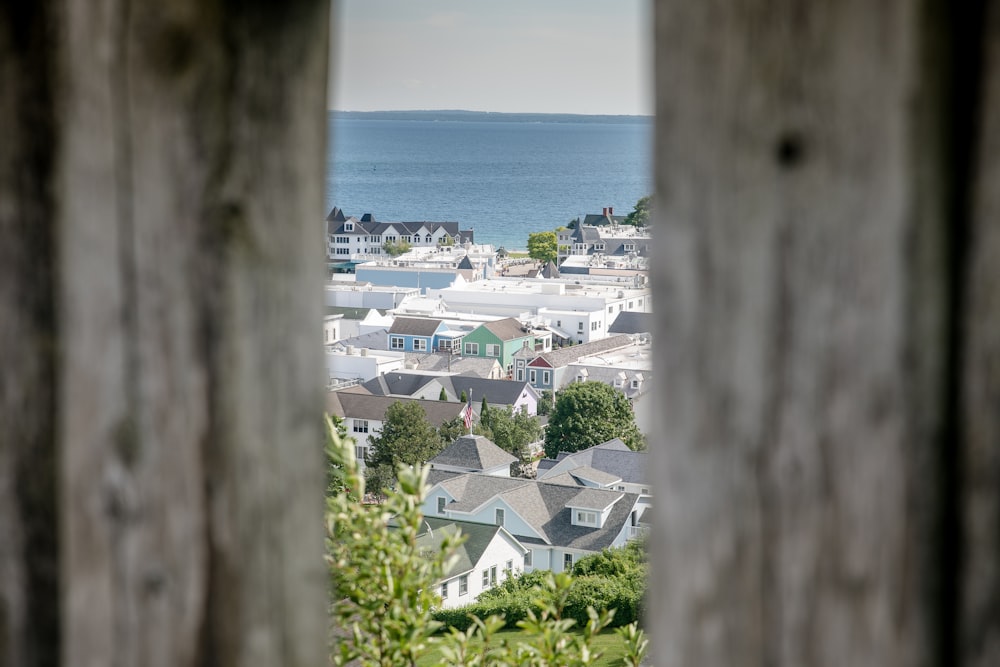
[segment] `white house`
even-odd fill
[[[425,517],[423,525],[425,529],[417,538],[417,548],[437,551],[445,537],[460,532],[466,539],[456,552],[457,560],[435,585],[443,608],[451,608],[470,604],[484,591],[498,584],[512,574],[521,571],[527,549],[502,526],[483,524],[430,517]]]
[[[642,515],[649,506],[639,502],[639,495],[621,491],[547,483],[542,481],[492,476],[476,473],[460,474],[431,469],[428,481],[432,484],[422,508],[425,516],[452,519],[504,526],[525,548],[523,570],[548,569],[559,572],[569,569],[578,559],[610,547],[623,546],[627,541],[643,534]]]
[[[349,379],[364,382],[385,373],[403,369],[405,362],[405,353],[389,351],[373,351],[367,348],[355,348],[351,346],[342,349],[337,346],[327,346],[326,351],[327,374],[330,380],[338,379],[342,380]]]

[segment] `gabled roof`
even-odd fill
[[[458,438],[430,461],[432,465],[444,465],[485,471],[515,462],[517,458],[499,447],[488,439],[480,435],[463,435]]]
[[[389,372],[373,378],[361,385],[373,395],[382,396],[396,395],[409,397],[414,395],[429,384],[442,378],[436,376],[420,374],[397,372]]]
[[[631,451],[620,439],[616,438],[610,441],[573,453],[560,452],[561,456],[559,460],[543,459],[537,469],[538,479],[547,481],[565,473],[576,475],[578,470],[596,470],[618,478],[624,482],[634,484],[650,484],[648,453]]]
[[[409,335],[418,336],[433,336],[442,325],[442,321],[438,319],[406,317],[397,315],[388,331],[389,334]]]
[[[512,535],[501,526],[427,516],[422,524],[428,529],[417,535],[417,546],[422,549],[439,550],[442,542],[446,536],[454,536],[458,531],[466,538],[455,552],[456,559],[450,568],[442,574],[444,578],[454,577],[471,571],[477,566],[491,544],[499,537],[508,539],[523,553],[527,551]]]
[[[464,390],[470,396],[477,407],[485,396],[488,404],[495,406],[510,406],[516,404],[526,390],[537,395],[537,391],[525,381],[504,380],[455,375],[440,378],[446,389],[450,386],[452,395],[459,396]]]
[[[584,482],[590,482],[602,486],[607,487],[622,481],[619,475],[610,473],[587,466],[581,466],[571,470],[568,474],[577,479]]]
[[[648,333],[653,331],[654,323],[654,318],[652,313],[644,312],[624,311],[619,313],[609,328],[609,333],[624,334],[629,334]]]
[[[466,357],[454,356],[443,353],[406,353],[406,364],[416,363],[416,370],[429,371],[449,371],[458,375],[482,378],[486,378],[501,366],[496,358],[474,357]]]
[[[574,549],[598,551],[612,544],[625,525],[639,498],[637,494],[548,483],[535,480],[496,477],[475,473],[470,473],[444,479],[435,486],[443,489],[457,500],[446,505],[446,509],[454,511],[473,512],[495,498],[500,499],[537,532],[544,543]],[[570,507],[581,506],[592,507],[613,505],[601,528],[573,525]],[[524,542],[536,542],[529,536],[520,536],[515,533],[515,537]]]
[[[545,278],[549,279],[556,278],[560,278],[560,273],[556,265],[550,260],[542,269],[540,275]]]
[[[532,335],[530,331],[523,331],[523,325],[515,318],[505,318],[503,319],[485,323],[481,326],[485,328],[503,341],[508,341],[530,336]]]
[[[630,345],[633,341],[629,335],[620,334],[589,342],[557,349],[540,354],[539,358],[544,359],[552,368],[561,368],[577,360],[582,357],[600,353]]]
[[[582,223],[584,225],[607,225],[616,222],[623,225],[627,216],[622,216],[608,215],[601,213],[603,214],[586,214]]]
[[[405,403],[416,402],[424,409],[428,421],[436,428],[458,416],[463,406],[458,403],[432,400],[425,400],[363,394],[345,391],[327,392],[327,412],[342,418],[351,418],[384,421],[386,412],[391,405],[397,401]]]
[[[343,210],[338,207],[333,207],[326,219],[327,222],[343,222],[347,220]]]
[[[462,270],[470,270],[475,269],[471,262],[467,254],[462,257],[456,268]]]

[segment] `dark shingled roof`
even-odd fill
[[[512,463],[518,459],[502,449],[485,437],[480,435],[462,435],[429,462],[433,465],[446,465],[483,471]]]
[[[389,334],[411,335],[418,336],[433,336],[442,323],[440,319],[418,318],[401,316],[397,316],[388,331]]]
[[[597,551],[610,546],[624,527],[639,498],[637,494],[548,483],[542,481],[497,477],[475,473],[471,473],[444,479],[435,484],[457,499],[445,506],[447,510],[472,512],[498,496],[541,535],[544,543],[569,548]],[[572,525],[573,506],[606,507],[614,504],[602,528]],[[515,534],[519,540],[526,543],[538,541]]]
[[[421,374],[393,372],[389,372],[371,379],[362,384],[371,394],[381,396],[395,395],[400,396],[412,396],[429,384],[441,378],[436,376]]]
[[[556,265],[550,260],[542,269],[540,275],[545,278],[549,279],[560,278],[560,273]]]
[[[632,344],[631,336],[621,334],[589,342],[557,349],[537,355],[546,361],[554,368],[561,368],[583,357],[625,347]]]
[[[456,268],[463,270],[470,270],[474,269],[474,268],[468,256],[469,255],[464,255],[461,260],[458,264]]]
[[[500,320],[484,323],[482,326],[498,337],[501,341],[507,341],[529,336],[531,332],[525,332],[520,322],[515,318],[506,318]]]
[[[344,391],[327,392],[327,412],[342,418],[352,418],[384,421],[387,409],[395,402],[417,402],[424,410],[428,421],[436,428],[458,416],[464,406],[458,403],[432,400],[425,400],[362,394]]]
[[[472,399],[478,405],[485,396],[488,405],[497,406],[513,406],[520,398],[522,393],[530,388],[530,384],[525,381],[490,379],[477,377],[456,375],[439,378],[446,388],[450,385],[455,396],[461,396],[462,391],[471,392]]]
[[[470,572],[480,561],[489,546],[500,533],[509,535],[505,529],[500,526],[426,516],[422,525],[428,529],[417,535],[417,548],[438,551],[444,538],[460,531],[465,539],[455,552],[457,559],[443,575],[444,579]],[[526,551],[522,545],[521,552]]]
[[[576,452],[567,454],[558,460],[544,459],[540,462],[537,470],[538,480],[548,480],[566,472],[572,475],[580,474],[586,476],[588,470],[596,470],[617,477],[623,482],[642,485],[650,483],[648,453],[632,451],[620,439],[616,438],[610,441]]]

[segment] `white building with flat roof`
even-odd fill
[[[500,277],[468,283],[458,282],[451,287],[427,290],[427,299],[441,298],[450,311],[510,317],[541,320],[561,335],[578,343],[599,339],[608,336],[608,328],[621,311],[651,312],[652,305],[649,286],[635,286],[636,281],[624,280],[620,282],[600,283],[569,279],[504,278]]]

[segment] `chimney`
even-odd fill
[[[613,216],[613,207],[608,206],[607,213],[609,217],[612,216]]]
[[[602,210],[602,214],[605,218],[608,214],[608,208],[606,207],[605,206]]]

